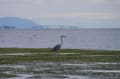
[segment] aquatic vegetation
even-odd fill
[[[74,62],[72,61],[77,62],[77,61],[80,62],[120,62],[120,51],[112,51],[96,50],[91,50],[75,49],[63,49],[59,51],[55,52],[51,52],[50,49],[44,48],[45,49],[40,48],[42,49],[34,48],[36,49],[32,48],[0,48],[0,64],[4,64],[15,63],[24,62],[39,61],[52,61],[57,62],[55,61],[62,62]],[[15,54],[15,55],[13,54],[14,52]]]

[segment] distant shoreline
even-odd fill
[[[13,29],[0,29],[1,30],[120,30],[120,28],[85,28],[73,29],[65,29],[63,28],[64,29],[57,28],[59,29],[55,28],[45,29],[35,29],[29,28],[31,29],[27,28],[28,29],[24,28],[17,28]]]

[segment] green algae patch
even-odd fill
[[[73,61],[84,62],[120,62],[120,51],[113,51],[97,50],[92,50],[76,49],[62,49],[56,52],[51,52],[49,48],[0,48],[0,64],[8,64],[15,63],[24,62],[39,61],[48,61],[63,62],[69,62]],[[11,53],[13,54],[14,53],[19,55],[11,55],[10,55]],[[23,54],[22,53],[25,55],[20,55],[18,54],[20,53]],[[31,53],[28,55],[23,53]]]

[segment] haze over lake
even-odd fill
[[[0,47],[8,47],[25,48],[51,48],[55,45],[59,43],[60,43],[60,35],[65,35],[68,37],[64,39],[64,43],[62,47],[63,48],[70,48],[87,49],[92,49],[115,50],[120,50],[120,29],[79,29],[77,30],[73,29],[68,30],[62,29],[63,30],[58,29],[44,30],[23,30],[25,29],[17,30],[2,30],[1,28],[0,33]]]

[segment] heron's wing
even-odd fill
[[[59,44],[55,45],[52,49],[52,51],[56,51],[60,49],[62,47],[60,46],[62,45]]]

